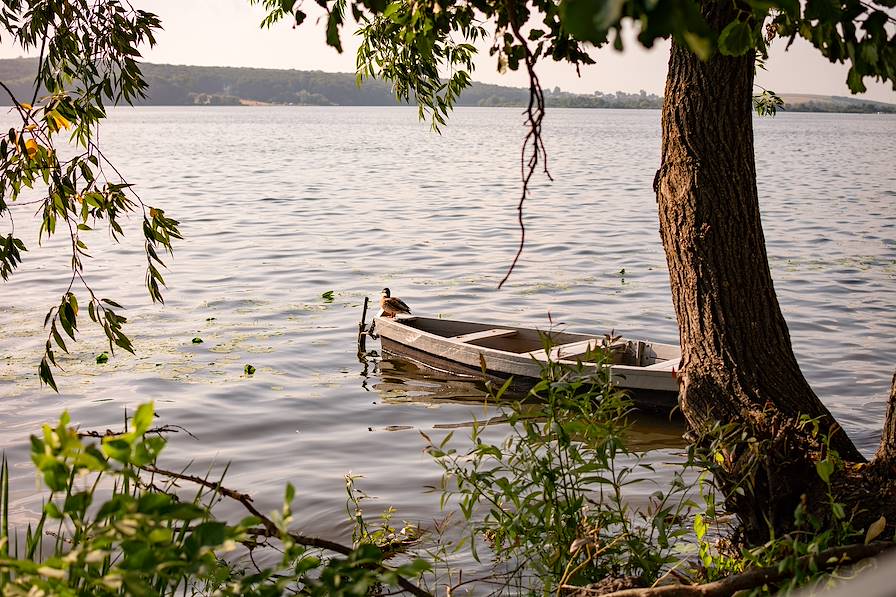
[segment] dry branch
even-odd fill
[[[281,534],[275,523],[256,508],[250,495],[227,488],[218,483],[193,475],[170,471],[153,466],[139,467],[147,472],[175,479],[188,481],[209,489],[223,496],[234,500],[242,504],[245,509],[261,521],[264,529],[255,529],[256,533],[269,538],[279,538]],[[309,547],[327,550],[343,555],[349,555],[353,550],[352,548],[335,542],[320,538],[292,532],[288,532],[289,537],[297,544]],[[401,576],[397,576],[397,581],[400,587],[409,593],[418,597],[433,597],[431,593],[427,592]],[[382,570],[394,574],[394,570],[383,564],[379,564]]]
[[[151,428],[145,431],[144,434],[155,434],[160,435],[168,433],[185,433],[194,439],[197,439],[195,435],[185,428],[179,425],[166,424],[162,426]],[[79,438],[98,438],[98,439],[119,437],[125,435],[127,431],[114,431],[107,429],[103,432],[93,430],[85,431],[79,431],[77,434]]]

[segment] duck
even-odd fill
[[[399,298],[391,296],[390,288],[384,288],[381,293],[380,305],[384,315],[390,318],[394,318],[399,314],[410,314],[411,311],[407,304]]]

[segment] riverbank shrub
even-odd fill
[[[32,460],[49,494],[36,524],[10,530],[9,466],[4,458],[0,467],[0,589],[3,595],[280,595],[285,594],[358,596],[401,592],[422,595],[488,588],[489,594],[598,594],[606,590],[673,584],[696,591],[702,584],[735,579],[753,595],[828,583],[833,571],[893,546],[884,518],[863,529],[854,523],[854,514],[835,501],[832,486],[845,465],[813,420],[803,420],[823,452],[815,469],[827,491],[813,502],[808,496],[794,512],[793,531],[756,546],[737,534],[737,521],[724,511],[732,499],[757,499],[763,456],[773,447],[743,430],[724,425],[680,453],[655,481],[656,472],[643,453],[626,446],[633,414],[628,397],[611,383],[607,354],[597,350],[591,357],[597,368],[545,363],[541,380],[523,402],[506,400],[507,383],[490,396],[506,405],[506,417],[473,424],[469,445],[448,434],[437,443],[427,436],[427,449],[442,468],[441,504],[450,514],[424,534],[416,524],[395,524],[391,507],[375,522],[364,515],[369,496],[355,485],[358,476],[346,475],[347,512],[354,525],[351,546],[304,535],[292,530],[295,489],[287,484],[281,509],[266,516],[256,509],[250,496],[225,487],[222,480],[166,470],[157,466],[170,426],[153,427],[153,404],[142,404],[121,433],[78,432],[66,414],[31,440]],[[222,499],[237,500],[250,514],[234,524],[217,518],[212,507]],[[467,549],[489,571],[472,579],[454,564],[458,551]],[[733,495],[718,494],[713,478],[735,471],[741,477]],[[650,486],[646,505],[632,506],[630,490],[636,485]],[[260,567],[252,555],[263,549],[272,565]],[[455,505],[462,518],[460,538],[451,519]]]
[[[2,519],[0,523],[0,585],[3,595],[172,595],[176,594],[275,595],[297,592],[310,595],[362,596],[379,586],[413,587],[406,579],[419,575],[428,566],[418,559],[394,568],[383,563],[384,551],[368,540],[349,547],[292,532],[294,488],[287,485],[281,510],[265,516],[253,508],[250,496],[224,488],[221,481],[158,469],[156,462],[166,443],[160,428],[153,429],[153,404],[140,405],[124,433],[84,434],[72,426],[66,412],[55,427],[44,425],[41,435],[31,437],[31,457],[49,494],[38,521],[21,532],[9,526],[9,469],[5,457],[0,472]],[[252,514],[233,524],[216,519],[211,507],[225,497],[242,502]],[[236,558],[239,549],[251,555],[254,549],[276,550],[281,555],[275,566],[257,567],[253,558]],[[195,487],[186,498],[184,483]]]
[[[655,471],[642,454],[626,445],[634,414],[628,396],[614,386],[607,365],[611,356],[599,350],[589,355],[590,367],[545,363],[541,379],[524,401],[511,402],[502,440],[490,440],[493,423],[474,423],[469,443],[462,446],[450,434],[437,443],[427,437],[429,451],[443,469],[441,492],[443,506],[456,502],[468,532],[464,540],[478,561],[484,546],[494,570],[489,582],[500,587],[489,594],[597,595],[619,590],[676,584],[681,595],[698,595],[706,584],[724,580],[732,589],[713,586],[714,594],[725,595],[741,590],[750,595],[766,595],[807,586],[823,586],[836,581],[837,572],[893,546],[892,540],[869,546],[883,534],[887,522],[883,518],[865,529],[855,526],[852,514],[836,501],[832,483],[845,465],[815,419],[803,418],[800,424],[822,451],[815,468],[825,490],[821,495],[806,496],[792,513],[792,532],[776,537],[777,521],[767,520],[769,539],[757,545],[742,534],[741,521],[725,509],[737,501],[753,501],[759,518],[774,510],[764,500],[764,458],[778,447],[773,439],[755,437],[745,426],[718,425],[704,437],[694,439],[661,474],[661,484],[654,481]],[[646,506],[632,507],[629,490],[636,484],[655,484]],[[500,401],[507,384],[491,396]],[[717,487],[733,487],[732,494],[723,494]]]
[[[627,447],[626,436],[630,429],[631,403],[627,395],[612,384],[608,367],[609,353],[599,350],[590,355],[590,367],[572,367],[552,362],[544,364],[541,381],[531,390],[527,401],[514,403],[506,423],[509,432],[501,442],[487,440],[489,424],[475,424],[468,449],[456,449],[449,435],[437,445],[431,441],[428,450],[443,469],[442,504],[456,500],[469,528],[469,545],[478,559],[477,545],[486,544],[494,559],[502,564],[503,582],[519,591],[551,594],[566,586],[580,586],[621,577],[640,586],[650,585],[681,558],[679,540],[691,532],[686,520],[688,511],[696,505],[688,497],[689,484],[684,477],[685,467],[673,468],[669,487],[661,487],[652,480],[654,468],[643,460],[644,455]],[[647,508],[632,508],[625,493],[635,485],[652,485]],[[493,397],[500,400],[506,386]]]

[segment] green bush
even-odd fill
[[[50,493],[38,523],[21,534],[9,529],[9,469],[4,457],[0,473],[2,520],[0,527],[0,584],[4,595],[171,595],[177,594],[276,595],[297,591],[312,595],[367,595],[374,586],[395,585],[415,589],[405,578],[420,575],[428,566],[420,560],[395,568],[383,564],[383,550],[367,541],[352,548],[291,532],[293,487],[288,484],[282,508],[268,517],[256,511],[248,496],[224,488],[220,482],[159,469],[155,463],[166,442],[159,429],[152,429],[153,405],[140,405],[125,433],[102,435],[99,443],[91,440],[99,434],[80,434],[70,423],[68,413],[63,414],[55,428],[45,424],[42,435],[31,437],[32,460]],[[282,554],[278,565],[268,568],[243,566],[235,555],[238,549],[275,548]],[[223,496],[241,501],[252,514],[234,525],[215,519],[211,506]],[[190,482],[198,488],[188,501],[172,491],[174,480]]]
[[[532,390],[526,403],[515,402],[507,422],[510,433],[502,443],[491,443],[483,437],[487,424],[474,425],[470,448],[459,451],[452,447],[450,434],[437,445],[430,441],[429,451],[443,468],[443,504],[456,498],[469,527],[469,544],[478,560],[478,546],[484,539],[497,561],[506,564],[509,586],[549,594],[562,585],[584,585],[612,577],[628,577],[643,585],[652,583],[677,559],[675,541],[690,532],[683,521],[690,505],[680,471],[675,473],[669,491],[658,489],[651,496],[651,507],[645,512],[633,510],[622,495],[628,485],[647,481],[637,473],[652,472],[650,465],[641,461],[643,455],[627,448],[624,439],[629,426],[630,401],[611,384],[608,354],[599,350],[589,356],[597,368],[570,367],[550,362],[543,367],[542,380]],[[500,399],[508,385],[494,395]]]

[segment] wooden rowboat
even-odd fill
[[[374,330],[380,337],[383,351],[435,369],[503,382],[512,376],[515,393],[525,392],[540,379],[541,368],[547,360],[571,364],[584,359],[587,352],[607,343],[607,339],[601,336],[555,331],[545,332],[534,329],[413,316],[395,318],[375,317]],[[680,346],[614,337],[610,346],[613,356],[610,367],[615,385],[630,392],[636,408],[667,413],[677,405],[678,383],[676,372],[680,357]],[[545,337],[549,340],[550,350],[545,350]],[[486,369],[485,375],[481,369],[484,361]]]

